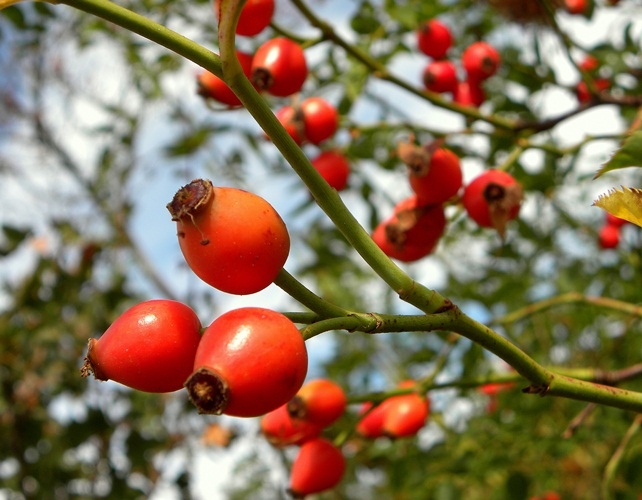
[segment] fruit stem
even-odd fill
[[[277,276],[274,283],[289,295],[314,312],[317,313],[320,319],[334,317],[343,317],[349,315],[351,312],[327,301],[316,295],[293,276],[284,269],[282,269]]]
[[[371,73],[382,80],[387,81],[411,93],[436,105],[472,119],[484,121],[502,129],[513,130],[515,123],[511,121],[498,116],[485,114],[473,107],[465,106],[443,98],[439,93],[419,89],[404,80],[393,75],[384,64],[363,50],[341,38],[330,24],[317,17],[311,9],[301,0],[291,0],[295,6],[311,24],[321,30],[325,38],[333,42],[370,69]]]
[[[275,116],[265,100],[260,96],[244,73],[236,54],[233,24],[235,19],[223,14],[224,9],[232,9],[240,0],[222,0],[221,5],[222,12],[219,27],[219,42],[223,71],[223,79],[234,92],[248,111],[267,134],[284,157],[306,185],[319,206],[326,213],[355,249],[376,273],[404,300],[414,305],[424,312],[429,314],[441,309],[447,303],[446,299],[434,291],[422,286],[407,275],[383,253],[345,205],[336,190],[332,189],[311,163],[309,159],[293,140]]]

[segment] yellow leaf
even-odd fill
[[[614,189],[605,194],[600,196],[593,204],[593,205],[601,208],[613,215],[620,218],[642,227],[642,189],[622,187],[622,190]]]

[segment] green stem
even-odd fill
[[[316,295],[301,283],[293,276],[283,268],[273,282],[289,295],[308,308],[318,314],[320,319],[335,317],[343,317],[349,315],[350,311],[346,310],[327,301]]]
[[[293,323],[309,325],[320,320],[319,316],[316,313],[312,312],[283,312],[281,313],[293,322]]]
[[[430,290],[416,282],[405,273],[383,253],[345,205],[339,195],[321,176],[301,149],[293,140],[275,116],[268,104],[258,93],[243,72],[236,55],[234,39],[234,19],[232,15],[222,15],[225,8],[230,14],[238,0],[224,0],[221,4],[222,13],[219,25],[219,44],[222,62],[223,78],[238,97],[248,111],[267,134],[286,160],[306,185],[320,207],[324,211],[353,247],[376,273],[404,300],[414,305],[420,310],[429,314],[444,308],[449,302],[437,292]]]
[[[354,313],[344,316],[327,319],[309,325],[302,330],[307,339],[326,331],[335,330],[346,330],[350,332],[356,331],[369,334],[413,332],[425,332],[443,330],[450,324],[450,313],[443,313],[427,315],[402,315],[367,313]]]
[[[558,396],[582,401],[593,402],[599,404],[642,413],[642,393],[617,388],[584,381],[568,377],[554,375],[552,380],[547,388],[543,387],[541,392],[536,392],[543,396],[546,395]]]
[[[452,327],[452,330],[462,335],[493,353],[505,361],[524,377],[530,381],[537,390],[543,390],[549,386],[554,376],[554,375],[539,364],[511,342],[486,326],[463,314],[459,313]]]
[[[83,11],[99,17],[140,35],[192,61],[198,65],[222,78],[221,63],[218,55],[187,38],[145,17],[109,1],[105,0],[51,0],[53,4],[61,3]]]
[[[620,443],[606,465],[604,472],[601,490],[601,500],[609,500],[614,497],[611,492],[613,481],[614,481],[616,472],[626,449],[632,439],[639,431],[642,424],[642,415],[637,415]]]
[[[514,163],[518,161],[519,158],[525,149],[523,146],[519,145],[515,146],[508,156],[504,160],[501,164],[496,167],[497,170],[501,170],[506,171],[510,169]]]
[[[581,303],[610,309],[635,316],[642,316],[642,306],[605,297],[597,297],[585,296],[576,292],[571,292],[539,301],[492,320],[491,324],[503,325],[513,323],[522,320],[551,308],[563,305]]]
[[[223,0],[223,5],[233,11],[233,15],[222,15],[219,29],[221,60],[217,55],[192,41],[146,18],[106,0],[59,0],[59,2],[100,17],[140,35],[194,62],[225,80],[304,182],[320,206],[370,267],[404,300],[429,315],[428,320],[435,320],[434,328],[448,329],[461,334],[505,360],[533,384],[526,392],[563,396],[642,412],[642,394],[594,384],[553,374],[538,364],[513,344],[492,330],[464,315],[446,298],[416,282],[405,273],[384,254],[343,203],[338,193],[327,184],[277,120],[267,103],[258,94],[244,74],[236,57],[234,30],[241,0]],[[326,320],[322,328],[371,325],[373,316],[355,315]],[[452,110],[474,118],[483,119],[499,127],[514,129],[512,122],[485,117],[476,111],[457,107]],[[293,0],[295,4],[306,8],[299,0]],[[339,44],[347,42],[332,38]],[[376,63],[371,69],[380,69]]]

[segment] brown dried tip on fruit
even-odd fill
[[[174,196],[171,202],[166,206],[172,217],[172,221],[177,221],[187,216],[191,218],[203,207],[204,207],[213,195],[213,185],[211,181],[202,179],[196,179],[179,189]]]
[[[551,24],[551,13],[563,6],[565,1],[561,0],[549,0],[545,3],[540,0],[488,0],[488,3],[506,18],[512,21],[523,24],[534,24],[547,25]]]
[[[229,389],[225,381],[210,369],[203,367],[195,371],[188,379],[184,385],[187,389],[189,398],[196,407],[199,414],[221,414],[227,406],[229,398]]]
[[[97,339],[91,337],[88,342],[88,348],[87,355],[84,359],[84,362],[80,370],[82,378],[86,378],[91,374],[93,374],[96,380],[106,381],[110,379],[105,375],[100,367],[100,365],[96,362],[93,348],[97,342]]]
[[[515,217],[515,209],[520,206],[523,199],[523,190],[521,184],[514,184],[507,186],[492,183],[488,185],[483,194],[488,203],[491,221],[494,229],[496,229],[501,238],[504,238],[507,223]]]
[[[406,243],[409,231],[416,227],[418,222],[427,211],[427,207],[419,206],[398,211],[394,220],[387,224],[386,229],[386,235],[390,242],[398,248],[403,248],[404,244]]]
[[[396,154],[414,175],[423,176],[427,174],[430,166],[431,159],[433,154],[443,143],[443,139],[438,139],[428,144],[421,146],[414,143],[414,137],[411,135],[407,142],[399,141],[396,150]]]

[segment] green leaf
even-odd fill
[[[176,141],[165,148],[165,154],[169,157],[185,156],[193,154],[195,152],[205,144],[213,131],[213,129],[208,127],[203,127],[179,137]]]
[[[605,173],[618,169],[635,166],[639,167],[642,166],[642,130],[637,130],[626,139],[622,147],[612,156],[610,160],[606,162],[600,170],[596,173],[595,178],[599,177]]]
[[[22,229],[7,225],[1,227],[4,241],[0,245],[0,256],[6,256],[8,255],[18,248],[23,241],[33,233],[28,229]]]

